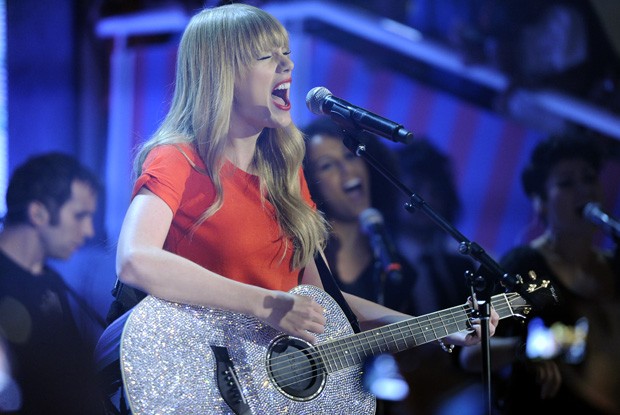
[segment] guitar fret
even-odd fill
[[[324,346],[326,350],[324,354],[324,361],[325,359],[329,371],[333,372],[342,369],[358,364],[363,360],[358,351],[353,349],[349,339],[344,339],[342,340],[338,340]]]
[[[375,354],[379,354],[381,351],[381,349],[375,333],[374,334],[374,330],[370,335],[371,340],[374,342],[374,346],[373,344],[369,344],[370,349],[373,355]]]
[[[316,348],[319,355],[320,356],[326,371],[331,374],[335,369],[333,366],[332,361],[329,357],[329,348],[330,350],[329,344],[325,345],[320,345]]]
[[[395,346],[397,352],[398,352],[405,349],[401,349],[398,341],[403,339],[397,339],[396,335],[394,331],[391,331],[392,342]]]
[[[377,354],[381,353],[387,350],[387,348],[382,348],[382,344],[385,344],[385,338],[383,335],[384,331],[376,331],[373,336],[373,340],[375,341],[376,347],[375,349]],[[382,339],[379,338],[382,337]]]
[[[346,357],[346,361],[349,367],[350,366],[359,363],[360,359],[359,354],[355,354],[351,353],[350,347],[346,347],[348,348],[345,348],[344,353]]]
[[[407,341],[407,337],[403,332],[403,328],[401,324],[400,323],[397,327],[397,328],[399,335],[399,341],[396,342],[398,351],[399,350],[407,350],[409,347],[409,345]],[[403,345],[402,349],[401,348],[401,347],[397,345]]]
[[[342,347],[337,347],[336,349],[336,353],[338,360],[337,360],[340,369],[345,368],[343,367],[348,367],[347,354],[342,351]]]
[[[431,341],[437,338],[433,327],[430,322],[430,316],[433,314],[429,314],[424,316],[419,320],[425,322],[422,328],[422,334],[425,342]]]
[[[406,329],[406,333],[403,336],[403,337],[405,341],[406,348],[410,348],[411,347],[406,339],[410,339],[415,347],[418,344],[415,338],[414,334],[413,329],[410,324],[407,324],[407,322],[404,322],[399,324],[399,328],[402,333],[403,329]]]
[[[442,323],[444,323],[444,330],[448,333],[457,332],[462,330],[466,328],[466,321],[465,323],[465,327],[459,327],[458,321],[456,320],[454,312],[451,311],[447,314],[449,314],[449,319],[451,319],[451,322],[446,325],[444,320],[442,320]],[[466,312],[467,314],[467,310],[462,310]]]

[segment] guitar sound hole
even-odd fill
[[[325,371],[318,352],[308,343],[298,339],[284,337],[280,337],[273,342],[269,350],[267,368],[272,381],[281,392],[291,399],[302,401],[307,401],[313,399],[322,391],[325,381]]]

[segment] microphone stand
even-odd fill
[[[412,213],[417,210],[424,212],[430,219],[451,236],[459,243],[458,253],[472,257],[480,266],[475,274],[467,271],[466,275],[478,305],[477,313],[481,323],[481,341],[483,356],[483,366],[482,373],[485,390],[485,401],[488,407],[488,414],[492,413],[490,341],[489,323],[491,308],[491,297],[496,282],[499,282],[508,289],[521,293],[520,287],[524,284],[522,278],[518,275],[511,275],[504,272],[501,268],[484,250],[480,245],[469,240],[451,224],[427,204],[424,199],[409,189],[384,167],[371,155],[367,153],[364,138],[368,133],[355,127],[350,130],[343,128],[344,137],[343,142],[346,147],[357,156],[362,158],[409,198],[408,202],[404,206],[406,210]]]

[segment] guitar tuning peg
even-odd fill
[[[538,288],[536,284],[529,284],[526,290],[527,293],[531,293],[535,291],[536,291],[537,287]]]
[[[535,281],[537,277],[536,273],[534,272],[536,271],[530,270],[528,273],[528,275],[530,279],[530,280]]]

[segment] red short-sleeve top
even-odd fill
[[[184,257],[216,273],[235,280],[267,288],[287,291],[299,284],[300,270],[290,268],[293,249],[291,240],[285,254],[284,241],[280,236],[279,226],[275,220],[274,209],[270,202],[261,199],[258,177],[242,171],[226,160],[220,172],[224,193],[223,205],[220,210],[196,227],[196,222],[215,199],[215,187],[206,172],[204,163],[191,145],[162,145],[151,150],[144,163],[142,173],[134,184],[133,197],[144,186],[162,199],[172,210],[173,220],[163,248]],[[302,197],[314,207],[303,173],[300,167]],[[170,277],[174,279],[174,269],[170,269]]]

